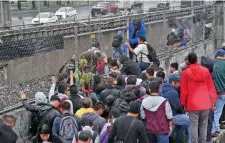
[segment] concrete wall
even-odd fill
[[[73,36],[69,37],[65,37],[64,40],[64,49],[43,53],[38,53],[33,56],[18,59],[9,61],[6,68],[7,70],[7,84],[10,85],[22,83],[26,81],[29,81],[33,79],[36,79],[50,75],[56,74],[61,67],[63,65],[72,57],[75,52],[75,47],[77,47],[77,40],[76,36]],[[74,45],[72,46],[69,45]]]

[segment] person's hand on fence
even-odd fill
[[[128,37],[127,42],[128,43],[130,43],[130,39]]]
[[[73,71],[70,71],[70,85],[73,85],[74,84],[73,77],[73,73],[74,75]]]
[[[51,77],[52,83],[52,84],[56,84],[57,79],[55,78],[57,77],[53,76]]]
[[[124,44],[128,47],[131,45],[129,44],[131,43],[127,42]]]
[[[22,90],[20,93],[20,99],[23,100],[27,97],[26,96],[24,92]]]

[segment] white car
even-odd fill
[[[57,10],[55,14],[58,18],[59,19],[64,19],[72,17],[76,17],[77,13],[77,11],[72,7],[61,7],[61,8]]]
[[[57,16],[54,15],[56,14],[49,12],[41,12],[43,13],[39,13],[31,22],[32,24],[45,23],[57,22],[58,20]],[[40,23],[39,20],[39,16],[40,18]]]

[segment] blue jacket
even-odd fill
[[[182,108],[180,101],[179,95],[176,89],[169,83],[164,83],[161,88],[161,96],[167,99],[169,102],[170,103],[173,114],[173,116],[179,114],[176,111],[177,109]]]
[[[129,24],[129,34],[130,44],[137,44],[138,42],[138,37],[141,36],[145,36],[146,38],[146,29],[145,24],[143,20],[140,20],[141,26],[137,32],[136,31],[136,35],[135,38],[132,38],[132,37],[134,33],[134,24],[132,23]]]

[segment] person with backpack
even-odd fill
[[[114,143],[115,137],[116,139],[116,143],[122,143],[120,142],[127,143],[137,143],[138,139],[140,143],[148,143],[148,139],[143,122],[137,119],[139,112],[140,114],[140,109],[138,103],[134,101],[132,101],[131,103],[130,101],[129,107],[130,107],[127,115],[126,116],[122,116],[116,119],[112,127],[112,129],[109,135],[108,139],[108,143]]]
[[[114,36],[113,39],[112,45],[113,49],[112,56],[113,58],[117,58],[121,55],[125,55],[125,51],[121,48],[122,42],[123,42],[122,31],[118,31],[117,33],[118,34]]]
[[[81,133],[85,131],[89,131],[91,134],[91,138],[90,143],[99,143],[99,135],[97,131],[96,133],[93,129],[93,123],[90,118],[86,117],[85,116],[82,120],[82,130],[78,133],[78,137],[74,136],[73,141],[74,142],[76,142],[80,136]]]
[[[45,123],[46,124],[51,128],[53,127],[53,122],[55,118],[60,116],[60,114],[57,110],[60,104],[60,99],[57,94],[56,94],[52,96],[51,97],[49,104],[47,103],[40,103],[36,105],[29,104],[23,91],[22,93],[21,91],[20,96],[22,103],[26,109],[26,110],[37,113],[37,122],[38,120],[37,127],[37,131],[39,127],[40,128],[41,125]]]
[[[93,125],[93,130],[98,133],[100,134],[101,131],[106,122],[104,118],[102,117],[101,117],[105,109],[105,105],[101,102],[100,101],[98,102],[94,105],[94,112],[90,112],[83,114],[81,120],[86,119],[84,118],[88,118],[92,121]]]
[[[137,48],[138,42],[138,37],[141,36],[146,36],[146,29],[145,24],[143,20],[139,20],[140,19],[136,20],[132,21],[134,22],[129,23],[129,28],[128,26],[129,34],[129,42],[133,50],[136,46]],[[130,50],[129,54],[129,58],[132,59],[133,59],[133,54]]]
[[[147,45],[146,38],[143,36],[139,36],[138,41],[138,46],[134,49],[132,49],[129,43],[126,43],[126,45],[128,48],[130,52],[134,53],[137,57],[138,64],[137,62],[138,67],[140,67],[141,71],[143,71],[150,67],[151,64],[154,63],[158,65],[159,67],[159,61],[158,61],[156,53],[154,49],[148,44]]]
[[[70,108],[70,104],[66,101],[64,101],[63,103],[62,101],[61,107],[60,109],[62,113],[62,117],[56,117],[54,120],[53,125],[52,132],[58,135],[62,139],[64,143],[71,143],[73,139],[74,136],[78,137],[79,127],[76,119],[74,115],[69,112],[71,107]]]
[[[83,97],[79,95],[78,90],[78,89],[77,85],[71,85],[70,88],[70,94],[69,101],[70,99],[73,104],[73,109],[74,111],[72,112],[76,113],[79,109],[83,107]]]
[[[170,34],[168,34],[167,39],[167,46],[169,46],[173,45],[176,39],[178,39],[178,36],[175,34],[176,30],[174,29],[172,29]]]

